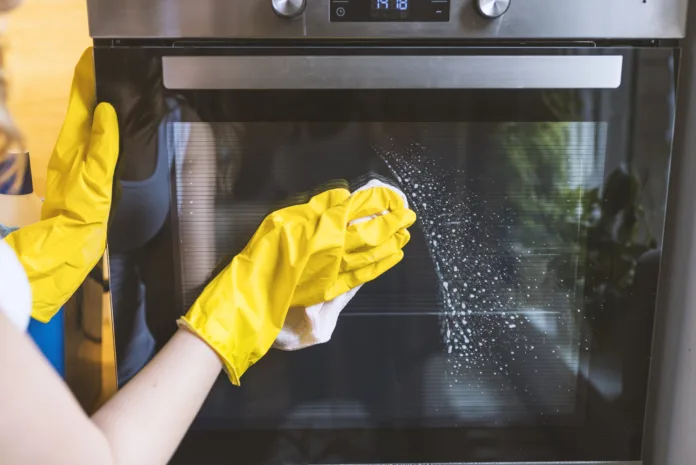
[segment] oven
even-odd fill
[[[95,272],[108,296],[80,309],[83,318],[96,314],[112,325],[100,338],[112,362],[99,378],[102,400],[137,373],[176,330],[175,320],[189,307],[216,270],[243,247],[265,215],[286,200],[338,180],[353,183],[372,175],[387,177],[404,191],[418,217],[402,264],[363,288],[343,313],[330,343],[294,353],[272,351],[246,374],[239,389],[221,375],[172,463],[548,463],[643,464],[644,424],[670,168],[680,39],[685,33],[686,0],[553,1],[549,0],[197,0],[88,0],[99,99],[113,104],[120,118],[121,146],[106,262]]]

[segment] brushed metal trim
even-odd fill
[[[616,88],[621,84],[623,56],[542,56],[529,56],[184,56],[163,57],[164,86],[170,89],[198,89],[202,90],[225,89],[259,90],[268,89],[528,89],[569,88],[573,89]]]
[[[422,462],[416,463],[401,463],[379,464],[375,463],[369,465],[643,465],[643,460],[639,461],[632,461],[610,462],[603,461],[597,462],[464,462],[432,463],[426,463]],[[352,464],[341,464],[344,465],[354,465]]]
[[[331,0],[309,0],[304,15],[293,19],[282,18],[274,13],[269,0],[88,0],[90,34],[94,38],[258,38],[418,38],[511,39],[593,39],[680,38],[684,36],[688,0],[643,1],[639,0],[565,0],[526,0],[513,2],[509,10],[501,17],[493,20],[485,18],[476,11],[475,0],[452,0],[450,21],[437,23],[331,23],[329,19]]]
[[[696,164],[696,132],[693,128],[696,121],[696,7],[689,10],[687,38],[682,42],[683,49],[680,61],[673,150],[662,258],[660,273],[648,396],[642,454],[647,465],[678,465],[695,463],[696,443],[691,437],[696,413],[696,296],[696,241],[696,211],[694,207]]]

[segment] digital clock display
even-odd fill
[[[409,8],[409,0],[371,0],[372,4],[372,11],[396,11],[407,12]]]
[[[330,0],[330,22],[449,22],[451,0]]]

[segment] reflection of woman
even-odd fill
[[[161,83],[156,78],[144,94],[127,85],[119,87],[118,103],[125,120],[125,131],[120,170],[120,197],[111,219],[109,237],[113,313],[119,383],[123,384],[133,377],[175,332],[176,305],[174,283],[171,272],[174,268],[170,197],[171,193],[170,178],[173,169],[174,151],[182,151],[184,161],[182,202],[191,216],[197,211],[210,211],[206,204],[214,197],[205,192],[212,184],[204,182],[190,183],[186,178],[195,177],[195,170],[211,173],[205,163],[214,162],[214,152],[210,146],[197,146],[195,154],[187,153],[188,141],[209,137],[207,124],[192,125],[187,140],[175,140],[175,125],[183,120],[196,121],[196,115],[174,96],[165,96]],[[189,264],[184,279],[185,285],[200,286],[206,277],[201,271],[212,267],[207,257],[213,253],[212,247],[206,247],[205,252],[196,256],[198,263]],[[211,229],[199,221],[185,221],[182,236],[195,242],[210,243]],[[155,77],[161,71],[155,68],[149,73]]]

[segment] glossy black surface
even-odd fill
[[[343,313],[331,343],[296,353],[271,352],[242,378],[242,388],[233,388],[224,377],[218,381],[175,460],[211,463],[341,463],[629,460],[639,459],[671,145],[676,59],[672,49],[403,49],[322,48],[283,50],[263,47],[171,48],[95,48],[99,99],[115,104],[122,126],[121,181],[145,181],[156,168],[155,155],[165,143],[170,155],[169,215],[152,241],[121,251],[136,257],[127,268],[141,301],[115,308],[118,359],[138,366],[175,331],[174,319],[188,307],[216,267],[242,248],[265,214],[291,197],[338,178],[353,180],[370,172],[388,176],[402,187],[419,216],[404,261],[385,276],[363,288]],[[621,87],[610,90],[266,91],[170,91],[162,87],[162,55],[279,53],[622,54],[625,60]],[[139,224],[115,221],[109,234],[123,236]],[[112,295],[117,296],[112,265]]]

